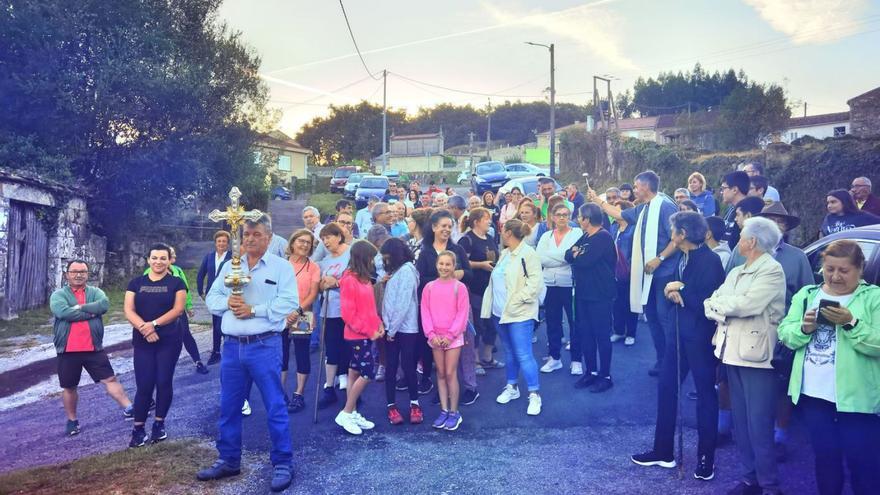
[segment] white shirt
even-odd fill
[[[222,264],[226,256],[226,252],[225,252],[221,254],[217,254],[215,251],[215,277],[219,272],[221,268],[221,264]]]
[[[805,351],[803,370],[802,393],[808,396],[836,403],[836,384],[835,380],[836,362],[837,334],[835,325],[819,324],[817,330],[813,333]],[[817,295],[813,300],[808,309],[817,309],[821,300],[829,300],[838,302],[842,306],[846,306],[854,294],[842,296],[833,296],[826,293],[820,288]]]

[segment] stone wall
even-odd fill
[[[876,89],[849,100],[850,112],[850,133],[855,136],[861,138],[880,137],[880,88]]]

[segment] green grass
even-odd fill
[[[335,205],[338,200],[343,198],[341,194],[327,193],[320,193],[316,194],[312,194],[307,202],[308,205],[316,207],[320,212],[322,218],[328,215],[335,214]]]
[[[46,495],[62,493],[116,494],[125,493],[163,493],[212,493],[216,483],[204,483],[196,481],[195,473],[212,462],[216,456],[216,451],[205,444],[189,439],[177,441],[167,441],[157,445],[82,458],[72,462],[52,466],[20,470],[0,475],[0,494],[29,494]]]

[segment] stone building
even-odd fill
[[[880,86],[874,89],[850,99],[847,102],[850,108],[850,131],[852,135],[862,138],[873,137],[880,137]]]
[[[0,168],[0,319],[14,319],[18,312],[46,304],[52,291],[62,286],[64,269],[68,260],[80,258],[90,262],[90,283],[100,285],[103,279],[106,254],[106,238],[93,234],[89,226],[89,217],[86,206],[87,193],[80,189],[49,181],[27,174]]]

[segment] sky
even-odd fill
[[[367,68],[357,55],[338,0],[224,0],[219,19],[241,33],[243,41],[262,58],[261,76],[270,89],[270,105],[281,111],[280,129],[293,136],[311,119],[328,114],[327,105],[354,103],[365,100],[382,105],[382,70],[387,70],[387,104],[412,112],[444,102],[485,108],[491,102],[549,99],[549,50],[525,43],[555,44],[557,101],[583,104],[592,98],[592,75],[610,75],[613,93],[631,90],[636,78],[655,76],[662,71],[688,71],[699,61],[707,71],[743,69],[753,81],[782,85],[791,101],[800,103],[793,116],[803,116],[803,101],[809,115],[849,110],[845,101],[880,85],[880,64],[876,63],[880,37],[880,1],[876,0],[498,0],[475,1],[459,0],[344,0],[345,11]]]

